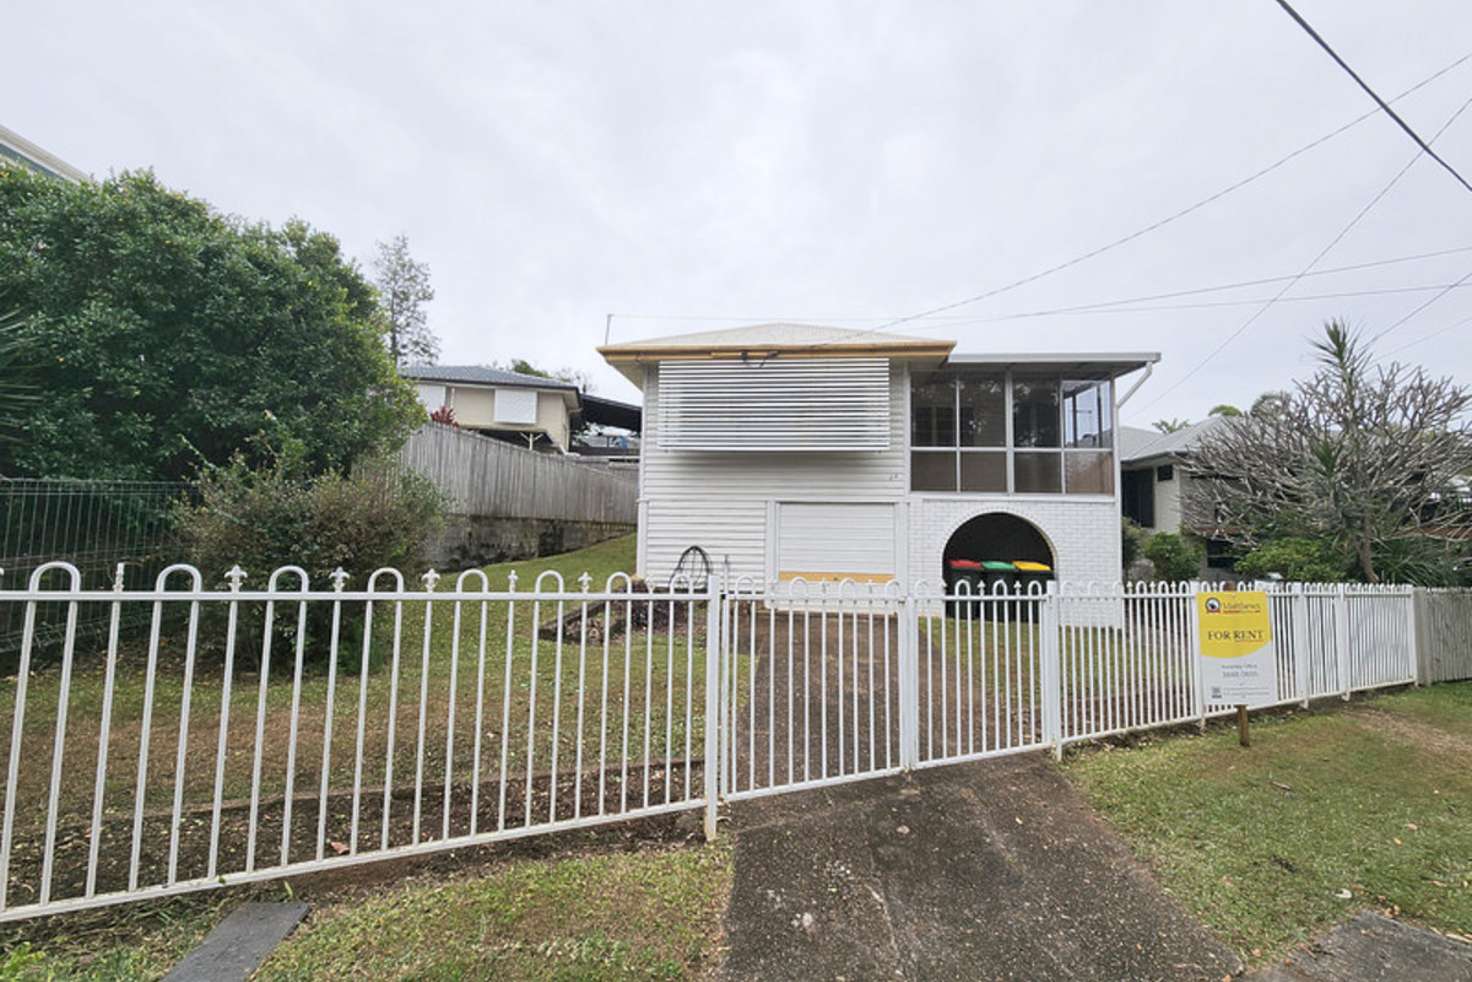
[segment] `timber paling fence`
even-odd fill
[[[399,452],[397,462],[431,479],[449,498],[451,512],[464,515],[631,524],[637,520],[637,484],[633,475],[519,447],[455,427],[430,423],[414,433]]]
[[[1130,730],[1197,722],[1231,709],[1205,700],[1194,646],[1197,584],[1083,585],[1026,592],[944,593],[926,586],[673,581],[666,592],[641,592],[621,573],[598,585],[545,572],[532,583],[492,584],[482,571],[410,579],[391,569],[313,584],[294,566],[263,576],[232,569],[222,590],[188,565],[165,568],[150,589],[88,588],[74,564],[38,566],[23,589],[0,590],[0,605],[18,610],[24,624],[16,676],[0,687],[0,718],[10,713],[0,848],[0,921],[164,896],[687,810],[702,810],[712,836],[718,803],[1066,744]],[[1415,681],[1419,611],[1408,588],[1292,585],[1270,587],[1280,702],[1288,704]],[[34,670],[35,626],[48,610],[65,625],[59,662]],[[105,640],[85,641],[74,628],[88,609],[107,618]],[[134,610],[146,617],[146,637],[124,642],[117,626]],[[1465,591],[1445,601],[1467,607]]]

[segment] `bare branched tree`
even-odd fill
[[[388,347],[396,365],[415,364],[433,364],[439,356],[439,340],[428,325],[424,305],[435,298],[428,264],[415,261],[410,253],[406,235],[399,234],[387,242],[379,242],[373,263],[374,281],[379,293],[379,300]]]
[[[1280,536],[1308,537],[1329,543],[1369,582],[1383,578],[1376,560],[1399,549],[1419,549],[1472,527],[1463,502],[1472,465],[1472,433],[1468,420],[1472,390],[1399,363],[1378,367],[1345,324],[1335,321],[1326,325],[1324,338],[1314,343],[1320,367],[1312,377],[1275,396],[1271,410],[1228,418],[1205,438],[1186,467],[1195,480],[1184,483],[1186,522],[1197,531],[1250,549]]]

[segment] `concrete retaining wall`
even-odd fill
[[[635,526],[629,523],[459,515],[446,516],[445,528],[439,542],[430,547],[429,556],[434,567],[441,570],[460,570],[492,563],[534,558],[578,549],[634,532]]]

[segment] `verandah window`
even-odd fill
[[[913,387],[911,397],[911,490],[943,492],[1112,494],[1114,484],[1111,423],[1112,389],[1109,380],[1070,381],[1054,377],[1023,375],[942,374]]]

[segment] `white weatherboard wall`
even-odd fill
[[[1182,489],[1182,481],[1186,479],[1179,464],[1173,466],[1173,480],[1161,482],[1157,476],[1154,482],[1154,528],[1161,531],[1179,532],[1181,527],[1182,511],[1181,493]]]
[[[670,448],[660,438],[661,413],[657,369],[646,371],[644,438],[641,445],[640,494],[645,506],[640,532],[641,573],[655,583],[667,579],[686,546],[703,546],[718,567],[728,559],[732,575],[768,579],[776,575],[774,553],[768,553],[768,510],[779,502],[897,502],[905,498],[907,477],[905,432],[908,377],[902,364],[888,368],[888,445],[885,450],[697,451]],[[844,529],[833,529],[835,538],[845,535]]]

